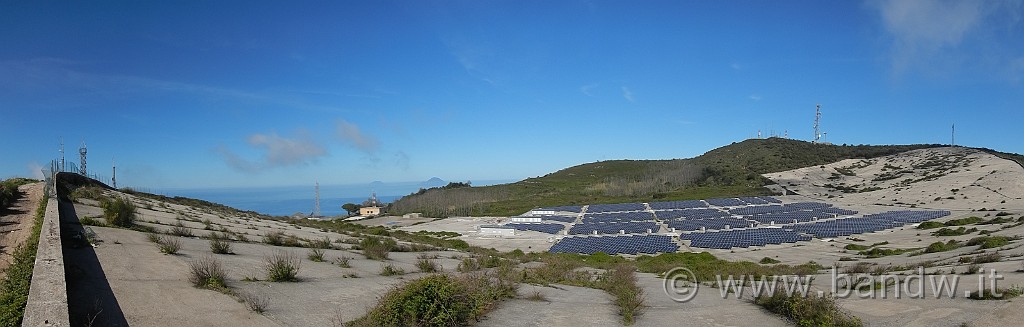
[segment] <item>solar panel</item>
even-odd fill
[[[581,237],[570,237],[564,238],[550,247],[549,252],[556,253],[569,253],[592,254],[600,252],[608,254],[641,254],[670,253],[678,251],[679,245],[674,242],[670,236],[662,235],[630,235],[628,236],[603,236]]]
[[[660,225],[652,221],[644,222],[621,222],[599,223],[579,223],[572,226],[568,233],[577,235],[582,234],[595,234],[615,234],[624,233],[631,234],[653,232],[658,232],[660,229]]]
[[[555,223],[509,223],[504,226],[515,228],[514,229],[518,230],[524,230],[541,232],[551,234],[556,234],[564,229],[566,227],[564,225]]]
[[[583,215],[582,222],[586,223],[597,222],[615,222],[638,221],[651,221],[655,219],[654,214],[644,211],[633,211],[631,212],[594,213],[588,213]]]
[[[701,208],[705,208],[709,206],[704,201],[698,200],[686,200],[684,201],[653,202],[649,203],[650,208],[654,210],[665,210],[680,209]]]
[[[586,210],[587,213],[610,212],[637,211],[647,210],[647,207],[642,203],[621,203],[619,204],[597,204],[589,205]]]
[[[709,199],[705,200],[708,204],[716,206],[724,207],[733,206],[743,206],[747,204],[737,198],[719,198],[717,199]]]

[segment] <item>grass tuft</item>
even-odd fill
[[[300,260],[294,256],[291,252],[285,251],[275,251],[274,253],[265,257],[264,262],[265,263],[264,267],[267,273],[267,280],[273,282],[298,282],[297,273],[300,267]]]
[[[199,288],[222,289],[226,288],[226,274],[220,262],[210,256],[205,256],[189,262],[190,273],[189,280],[193,286]]]

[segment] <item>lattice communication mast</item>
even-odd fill
[[[111,177],[112,187],[115,189],[117,189],[116,175],[116,164],[113,158],[112,159],[112,179]]]
[[[814,143],[819,143],[821,135],[820,130],[820,126],[821,110],[820,112],[821,105],[817,103],[816,108],[816,114],[814,124]]]
[[[87,150],[85,141],[83,140],[81,148],[79,149],[80,157],[80,169],[79,173],[84,176],[88,175],[87,174],[87,159],[86,161],[87,154]]]

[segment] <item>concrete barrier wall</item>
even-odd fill
[[[61,229],[59,204],[57,198],[51,197],[47,200],[46,208],[41,230],[31,285],[24,316],[22,326],[70,326],[70,322],[62,243],[61,242]]]

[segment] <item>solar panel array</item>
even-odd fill
[[[730,218],[720,218],[716,219],[681,220],[670,220],[665,223],[669,228],[674,228],[678,231],[694,231],[701,230],[701,228],[708,230],[720,230],[728,228],[744,228],[753,227],[754,223],[742,219]]]
[[[718,209],[704,208],[702,209],[688,209],[676,210],[656,211],[655,214],[657,218],[662,220],[683,219],[708,219],[715,218],[728,217],[731,215]]]
[[[644,221],[642,222],[630,222],[608,223],[579,223],[572,226],[568,233],[577,235],[580,234],[592,234],[596,231],[599,234],[617,234],[621,231],[628,234],[655,232],[659,231],[661,226],[655,222],[651,221]]]
[[[539,208],[537,210],[553,211],[560,212],[574,212],[578,213],[582,211],[582,206],[557,206],[553,207],[549,207]]]
[[[679,247],[670,236],[662,235],[632,235],[628,236],[580,237],[570,237],[564,238],[549,249],[549,252],[556,253],[569,253],[592,254],[599,252],[610,254],[636,254],[641,253],[648,254],[676,252]]]
[[[573,216],[551,215],[549,216],[541,216],[540,218],[543,220],[557,221],[567,223],[571,223],[575,221],[577,217]]]
[[[909,223],[917,223],[950,215],[950,211],[891,211],[858,217],[802,224],[790,225],[794,230],[813,235],[819,238],[828,238],[873,232],[902,226]]]
[[[644,211],[633,211],[631,212],[596,213],[590,213],[584,214],[582,221],[583,223],[606,222],[616,222],[639,221],[652,221],[656,217],[652,213]]]
[[[707,199],[704,201],[711,205],[723,207],[732,206],[742,206],[746,205],[746,203],[737,198],[718,198],[714,199]]]
[[[587,213],[612,212],[635,211],[640,211],[647,210],[646,206],[642,203],[622,203],[620,204],[597,204],[589,205],[586,210]]]
[[[767,204],[770,203],[766,200],[759,197],[739,197],[738,199],[750,205],[756,205]]]
[[[650,208],[654,210],[666,210],[681,209],[700,208],[704,208],[708,207],[707,203],[700,200],[687,200],[683,201],[654,202],[649,203]]]
[[[691,247],[718,249],[729,249],[735,247],[739,247],[744,248],[752,246],[762,246],[771,244],[794,243],[800,241],[808,241],[812,238],[807,235],[801,235],[796,231],[791,229],[773,228],[758,228],[754,229],[733,230],[713,232],[681,234],[680,239],[689,239]]]
[[[515,228],[514,229],[518,230],[524,230],[541,232],[551,234],[556,234],[564,229],[565,225],[554,223],[509,223],[504,226]]]

